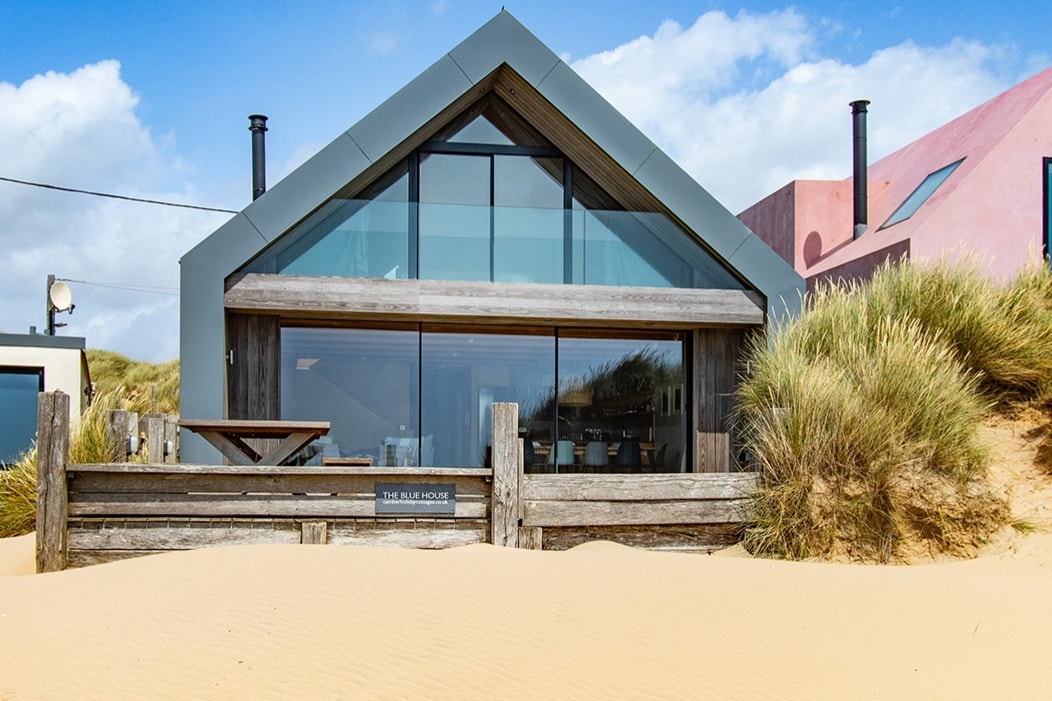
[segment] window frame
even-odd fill
[[[925,177],[891,214],[877,230],[878,232],[908,220],[940,189],[966,158],[966,156],[929,173]],[[928,193],[921,198],[917,194],[923,192],[930,182],[935,179],[939,179],[937,183],[932,187]]]

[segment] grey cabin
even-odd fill
[[[357,458],[376,467],[489,468],[493,403],[516,402],[525,474],[625,473],[729,472],[737,469],[730,414],[742,345],[755,329],[798,312],[804,283],[799,275],[507,12],[502,12],[187,253],[181,260],[181,415],[190,419],[226,418],[330,421],[332,430],[302,459]],[[182,461],[218,464],[222,456],[196,435],[183,431]]]

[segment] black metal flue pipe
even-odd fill
[[[254,201],[266,191],[265,142],[264,134],[267,130],[266,122],[268,118],[264,115],[255,114],[249,116],[250,124],[249,129],[252,134],[252,196]]]
[[[867,229],[868,221],[867,126],[866,124],[869,100],[857,100],[849,103],[852,108],[853,124],[853,204],[854,216],[853,237],[857,239]]]

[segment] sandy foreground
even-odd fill
[[[1035,530],[1025,535],[1007,532],[977,559],[905,567],[779,562],[748,558],[739,548],[709,556],[639,551],[609,543],[591,543],[567,552],[523,551],[480,545],[441,551],[323,546],[250,546],[175,553],[44,575],[16,576],[33,572],[33,536],[0,540],[0,699],[373,699],[600,698],[637,699],[1052,698],[1052,530],[1044,511],[1050,480],[1038,474],[1017,474],[1012,508],[1022,509]]]

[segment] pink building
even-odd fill
[[[1034,256],[1048,256],[1050,236],[1050,175],[1052,171],[1052,72],[1049,68],[868,167],[868,184],[862,176],[838,181],[794,181],[739,214],[739,219],[806,278],[809,287],[821,279],[867,279],[884,260],[903,257],[933,260],[975,255],[992,277],[1009,278]],[[855,173],[864,162],[865,107],[855,115],[856,159],[860,138],[864,148]],[[856,179],[860,188],[860,212],[855,208]]]

